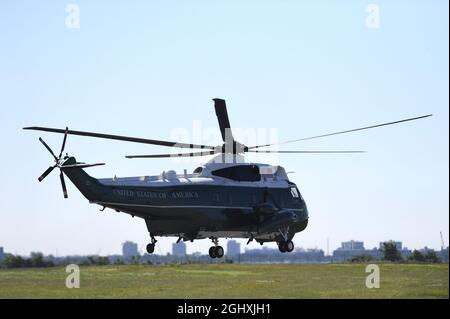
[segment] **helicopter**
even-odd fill
[[[65,175],[90,203],[99,205],[104,209],[110,209],[144,219],[152,241],[146,246],[147,254],[154,254],[157,237],[178,237],[177,243],[206,239],[212,240],[213,245],[209,250],[209,257],[214,258],[222,258],[225,252],[218,240],[222,238],[249,239],[247,245],[254,241],[260,244],[276,242],[281,253],[290,253],[294,251],[293,237],[307,229],[309,220],[309,213],[307,205],[297,185],[290,180],[284,167],[255,163],[246,163],[243,156],[246,153],[322,154],[342,154],[365,153],[361,151],[296,151],[266,150],[267,147],[351,133],[423,119],[432,116],[432,114],[354,129],[320,135],[273,144],[249,146],[239,143],[233,136],[225,99],[213,99],[223,143],[217,146],[183,143],[74,130],[43,127],[26,127],[22,129],[63,134],[63,141],[58,157],[43,139],[38,139],[53,157],[54,163],[37,179],[40,183],[57,167],[60,171],[60,180],[64,198],[68,198]],[[214,155],[212,160],[196,168],[192,174],[177,174],[174,170],[165,171],[158,175],[134,177],[97,179],[87,174],[84,169],[104,165],[105,163],[88,164],[77,162],[75,157],[67,155],[63,156],[68,135],[81,136],[177,148],[191,151],[168,154],[129,155],[125,158],[137,159],[196,157]]]

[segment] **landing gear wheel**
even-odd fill
[[[219,246],[217,247],[215,247],[215,252],[216,258],[222,258],[224,255],[224,251],[223,247]]]
[[[146,249],[148,253],[149,254],[153,254],[155,250],[155,244],[148,244],[146,248]]]
[[[294,251],[295,246],[293,242],[291,241],[289,241],[284,244],[286,249],[286,252],[290,253]]]
[[[281,242],[278,244],[279,250],[282,253],[286,253],[287,251],[286,242]]]
[[[212,259],[219,258],[219,259],[223,257],[224,255],[224,251],[223,247],[219,246],[216,247],[214,246],[209,249],[209,255]]]
[[[211,247],[209,250],[209,256],[213,259],[217,258],[216,253],[216,247]]]

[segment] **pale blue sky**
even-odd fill
[[[52,254],[118,253],[124,240],[137,241],[142,249],[149,240],[144,221],[111,212],[100,213],[70,183],[68,200],[63,200],[58,177],[55,172],[40,185],[36,179],[51,163],[51,157],[38,141],[40,135],[56,150],[60,148],[61,136],[22,131],[21,127],[32,125],[62,127],[168,140],[176,127],[192,130],[193,120],[200,120],[204,128],[218,128],[211,98],[220,97],[227,99],[232,126],[238,128],[278,128],[281,141],[431,113],[434,117],[417,122],[360,133],[288,145],[281,149],[360,149],[369,151],[363,155],[284,155],[279,158],[299,187],[308,203],[311,215],[310,227],[295,240],[297,246],[326,248],[326,240],[329,236],[334,250],[342,240],[362,239],[368,248],[376,247],[379,241],[391,239],[402,240],[409,248],[440,247],[439,231],[443,231],[448,245],[449,204],[448,169],[449,160],[448,85],[448,1],[370,1],[380,6],[380,29],[372,30],[365,27],[367,1],[188,1],[114,1],[73,1],[80,6],[80,29],[67,29],[65,25],[67,1],[0,1],[0,99],[2,164],[0,190],[0,244],[6,251],[27,254],[32,250]],[[193,170],[195,163],[172,164],[166,160],[129,161],[124,158],[125,154],[167,152],[166,148],[74,137],[68,137],[67,151],[81,161],[92,162],[105,161],[108,166],[88,170],[95,177],[129,176],[157,174],[168,168]],[[189,251],[206,251],[211,242],[202,241],[188,245]],[[161,240],[157,252],[167,252],[174,240]]]

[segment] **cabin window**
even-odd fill
[[[241,181],[254,182],[261,181],[261,177],[259,167],[255,165],[241,165],[239,166],[235,166],[217,170],[212,172],[212,175],[225,178],[236,181]]]
[[[196,174],[201,174],[203,170],[203,168],[201,167],[199,167],[195,169],[193,173]]]

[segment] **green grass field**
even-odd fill
[[[369,290],[365,285],[366,278],[365,265],[352,265],[191,265],[169,266],[125,266],[81,267],[81,289],[67,289],[65,285],[66,273],[64,268],[39,269],[0,270],[0,298],[137,298],[160,299],[186,299],[209,298],[231,299],[240,298],[247,299],[308,298],[449,298],[449,265],[411,265],[381,264],[381,288]]]

